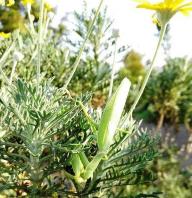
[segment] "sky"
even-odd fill
[[[119,45],[123,44],[128,45],[143,55],[144,55],[144,58],[149,59],[152,57],[155,47],[157,43],[157,37],[154,35],[158,32],[155,26],[152,22],[153,11],[141,9],[136,8],[136,3],[132,0],[105,0],[104,3],[108,8],[108,15],[114,22],[113,26],[115,29],[119,29],[120,35],[119,41]],[[187,17],[182,15],[178,13],[170,22],[171,47],[170,54],[171,57],[175,57],[192,56],[192,15]],[[80,10],[81,12],[82,8],[83,0],[47,0],[53,5],[57,7],[57,13],[52,22],[56,25],[61,17],[65,16],[66,13]],[[94,7],[96,8],[99,3],[99,0],[87,0],[87,3],[90,8]],[[161,50],[157,62],[159,64],[163,64],[164,55],[163,54],[163,50]]]

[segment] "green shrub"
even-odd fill
[[[146,115],[155,118],[157,121],[157,128],[160,129],[165,121],[168,121],[172,123],[176,126],[180,123],[183,123],[183,117],[182,113],[187,111],[190,101],[190,95],[189,93],[191,89],[191,83],[190,83],[192,76],[192,70],[191,63],[185,59],[179,58],[169,59],[166,64],[162,69],[162,71],[158,72],[154,72],[150,79],[144,94],[140,107],[138,108],[138,112],[146,109],[147,111]],[[185,105],[185,110],[183,109]]]

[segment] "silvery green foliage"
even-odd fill
[[[79,101],[87,107],[90,100],[89,94],[76,98],[72,98],[61,89],[57,89],[47,82],[38,87],[33,83],[27,83],[19,80],[10,87],[2,87],[0,100],[1,104],[0,119],[1,125],[0,132],[1,136],[0,143],[0,162],[1,166],[0,171],[0,191],[8,192],[4,190],[16,189],[15,196],[19,196],[23,193],[27,193],[30,196],[49,196],[53,193],[57,193],[65,197],[69,195],[73,195],[77,197],[92,197],[96,196],[107,197],[109,190],[113,187],[141,183],[153,179],[153,176],[143,169],[147,163],[152,160],[157,154],[154,148],[157,140],[152,138],[145,132],[141,132],[137,123],[133,121],[129,121],[128,125],[123,128],[118,130],[114,138],[114,142],[106,154],[105,158],[101,161],[94,172],[92,177],[80,184],[75,180],[70,161],[72,154],[84,152],[90,162],[97,153],[98,149],[96,135],[91,126],[89,121],[82,110]],[[96,111],[92,110],[88,112],[92,119],[96,121],[95,129],[97,130],[100,118]]]
[[[1,160],[3,164],[13,166],[13,168],[6,169],[13,179],[11,183],[5,183],[5,188],[14,188],[19,185],[18,182],[18,175],[21,173],[26,172],[26,178],[32,182],[32,188],[41,184],[47,176],[57,171],[59,165],[61,167],[67,166],[67,160],[71,152],[76,152],[84,148],[83,143],[86,139],[86,129],[87,129],[86,120],[79,115],[81,110],[76,103],[76,99],[72,100],[67,95],[63,95],[63,91],[55,88],[46,83],[44,85],[37,88],[34,84],[28,83],[18,80],[16,85],[5,89],[1,89],[1,120]],[[62,156],[55,156],[58,151],[62,150]],[[80,99],[83,101],[87,101],[89,97],[87,97]],[[60,163],[60,160],[66,160],[66,164]],[[89,144],[89,140],[86,145],[88,148]],[[81,134],[84,129],[85,133]]]

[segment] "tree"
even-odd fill
[[[124,65],[123,68],[120,69],[119,74],[119,78],[122,79],[125,77],[128,77],[134,85],[135,84],[136,84],[143,79],[143,77],[145,74],[145,70],[144,66],[142,62],[142,55],[137,52],[133,50],[131,50],[125,57],[123,61]]]

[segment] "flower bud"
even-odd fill
[[[131,83],[130,82],[127,78],[124,78],[117,90],[106,105],[106,106],[102,115],[98,131],[98,138],[97,136],[99,150],[102,151],[107,151],[113,142],[113,139],[120,120],[126,101],[130,87]]]

